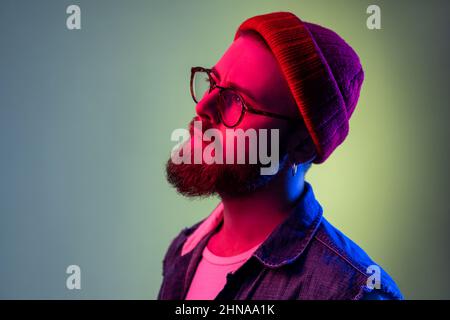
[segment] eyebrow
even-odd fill
[[[251,93],[247,90],[239,86],[235,83],[231,81],[227,81],[226,84],[226,86],[228,86],[242,93],[246,96],[252,100],[252,102],[257,102],[257,101]],[[221,79],[220,75],[216,68],[214,66],[210,69],[219,80]]]

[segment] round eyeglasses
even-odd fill
[[[289,121],[297,121],[300,119],[296,119],[283,115],[253,108],[247,104],[237,90],[231,87],[228,88],[217,85],[211,74],[214,70],[201,67],[192,67],[191,70],[190,87],[191,95],[195,103],[198,103],[205,95],[210,93],[215,88],[219,88],[219,94],[217,98],[217,106],[221,122],[227,127],[230,128],[236,127],[242,120],[246,112]]]

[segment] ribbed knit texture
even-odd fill
[[[235,35],[236,40],[243,31],[253,31],[258,33],[266,42],[276,58],[287,81],[306,126],[315,145],[317,153],[314,163],[318,164],[324,162],[331,154],[345,139],[349,130],[349,121],[357,102],[364,77],[364,73],[357,55],[351,47],[338,35],[334,32],[318,25],[301,21],[297,16],[288,12],[275,12],[249,18],[240,25]]]

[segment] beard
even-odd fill
[[[261,175],[261,169],[263,166],[258,160],[256,164],[219,164],[215,163],[211,164],[201,163],[202,164],[187,163],[175,164],[170,157],[166,164],[166,179],[180,194],[189,197],[207,197],[217,195],[224,197],[241,197],[252,193],[265,187],[273,180],[276,175]],[[288,160],[285,154],[280,154],[279,172],[286,164]],[[190,125],[191,139],[193,138],[192,126],[192,121]]]
[[[214,195],[233,197],[245,196],[267,185],[273,179],[275,175],[261,175],[260,170],[261,166],[256,164],[174,164],[170,158],[166,165],[166,177],[169,183],[181,194],[188,197],[206,197]]]

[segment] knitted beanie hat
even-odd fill
[[[357,102],[364,77],[364,73],[358,57],[354,50],[335,32],[318,25],[301,21],[297,16],[288,12],[275,12],[249,18],[240,25],[234,37],[235,40],[245,31],[252,31],[258,33],[265,41],[276,58],[287,81],[316,149],[317,155],[313,162],[317,164],[324,162],[331,154],[337,146],[341,144],[347,136],[349,128],[349,121]]]

